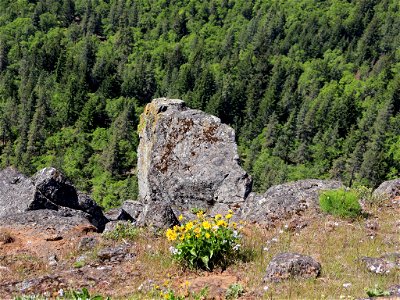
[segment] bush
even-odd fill
[[[175,243],[175,247],[171,245],[170,250],[174,258],[186,264],[190,267],[210,270],[217,266],[225,267],[232,258],[234,258],[240,247],[240,237],[237,224],[231,221],[232,215],[232,210],[225,216],[218,214],[213,218],[204,216],[203,212],[198,212],[196,220],[187,222],[180,226],[176,226],[166,231],[167,238]],[[182,215],[178,219],[183,220]]]
[[[244,294],[244,289],[242,285],[238,283],[233,283],[235,284],[231,284],[226,291],[226,292],[225,296],[227,300],[233,299],[237,299],[238,298]]]
[[[344,189],[340,189],[334,190],[327,191],[321,194],[319,200],[321,209],[326,212],[340,217],[349,218],[354,218],[360,216],[362,213],[362,209],[358,201],[358,193],[354,191],[347,191]]]

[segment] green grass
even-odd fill
[[[362,209],[359,203],[359,196],[357,192],[353,191],[348,191],[344,189],[340,189],[336,190],[332,190],[324,192],[320,195],[320,206],[323,211],[340,217],[347,218],[354,218],[358,217],[362,215]]]

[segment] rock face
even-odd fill
[[[154,100],[146,106],[145,110],[141,117],[139,128],[140,143],[138,149],[138,165],[139,197],[142,202],[146,204],[153,202],[166,202],[181,208],[189,208],[193,207],[206,209],[211,207],[216,203],[223,203],[229,205],[244,202],[251,189],[252,181],[250,177],[238,164],[238,157],[234,131],[231,127],[221,123],[220,119],[200,111],[187,108],[182,100],[161,98]]]
[[[373,193],[373,196],[376,198],[390,199],[393,198],[400,196],[400,179],[393,179],[395,180],[386,181],[381,184]]]
[[[339,181],[325,180],[318,180],[313,179],[309,180],[302,180],[274,186],[270,188],[262,195],[251,193],[247,199],[240,212],[240,218],[267,225],[277,220],[286,219],[311,207],[317,207],[319,194],[321,191],[342,188],[343,184]]]
[[[320,275],[321,269],[321,265],[311,257],[295,253],[282,253],[275,256],[269,264],[266,271],[266,275],[264,278],[264,282],[272,281],[277,282],[288,279],[295,278],[315,278]]]
[[[71,223],[71,224],[80,223],[84,220],[88,221],[101,230],[108,221],[104,216],[101,209],[90,197],[85,194],[76,192],[76,190],[59,171],[53,168],[45,168],[35,174],[32,178],[28,178],[21,174],[11,167],[0,171],[0,219],[7,220],[20,224],[35,223],[52,222],[56,223],[59,218],[61,225]],[[29,212],[39,210],[39,212]],[[43,218],[45,214],[47,217]]]

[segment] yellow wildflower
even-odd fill
[[[211,225],[208,221],[204,221],[202,224],[203,228],[207,230],[211,228]]]
[[[230,213],[225,216],[225,217],[228,221],[231,217],[232,219],[232,214]]]
[[[203,211],[199,211],[196,215],[197,215],[197,218],[202,219],[204,216],[204,212]]]
[[[185,229],[187,230],[191,230],[189,229],[193,228],[193,222],[188,222],[187,224],[186,222]]]
[[[232,222],[231,224],[234,229],[238,228],[237,227],[237,223],[236,222]]]
[[[222,215],[221,214],[217,214],[216,216],[215,214],[215,220],[218,220],[222,218]]]
[[[166,232],[166,237],[167,235],[168,240],[172,241],[176,240],[177,236],[177,233],[173,230],[172,229],[168,229]]]
[[[224,220],[218,220],[216,223],[217,227],[218,226],[226,227],[227,225],[226,221]]]
[[[194,233],[199,234],[201,231],[202,230],[198,227],[197,226],[194,230]]]
[[[181,221],[182,221],[184,217],[183,217],[182,213],[181,216],[180,214],[178,218],[180,222]]]
[[[233,210],[231,208],[230,210],[229,208],[228,213],[233,214]]]
[[[210,238],[210,234],[207,232],[205,235],[205,236],[208,240]]]

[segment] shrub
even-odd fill
[[[337,190],[332,190],[324,192],[320,196],[320,206],[322,210],[328,213],[341,217],[350,218],[354,218],[362,214],[362,209],[358,201],[358,193],[354,191],[347,191],[343,189],[339,189]]]
[[[377,285],[375,285],[374,288],[372,288],[366,289],[366,292],[369,297],[375,297],[390,296],[390,292],[382,289],[382,288]]]
[[[232,299],[236,299],[243,295],[244,293],[244,289],[242,285],[238,283],[233,283],[235,284],[231,284],[226,291],[226,292],[225,296],[227,300]]]
[[[229,213],[223,217],[222,215],[218,214],[213,218],[205,216],[202,212],[198,212],[196,220],[187,222],[180,226],[176,226],[166,231],[166,235],[169,241],[175,242],[175,246],[171,246],[170,250],[174,258],[186,264],[190,267],[205,269],[210,270],[217,266],[225,267],[232,258],[234,258],[240,247],[240,237],[237,224],[231,221],[233,211],[229,211]],[[178,219],[183,220],[182,215]]]

